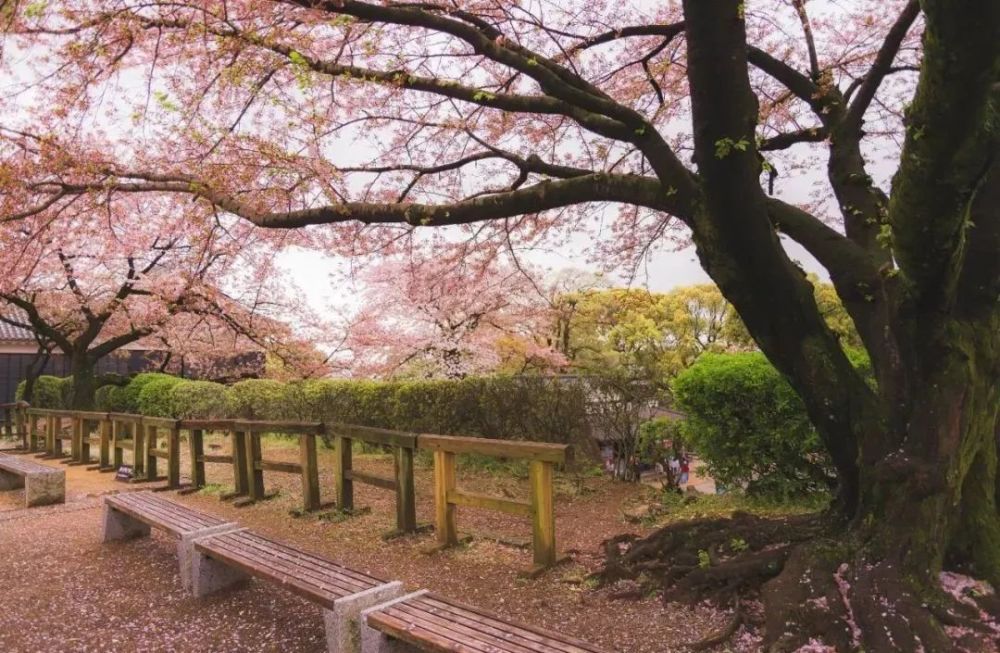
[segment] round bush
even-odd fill
[[[41,375],[36,379],[32,401],[30,402],[33,407],[45,409],[64,409],[63,396],[64,379],[49,375]],[[18,386],[16,392],[16,399],[20,401],[23,397],[25,382],[21,381]]]
[[[285,419],[288,412],[285,402],[286,390],[286,385],[278,381],[263,379],[251,379],[236,383],[229,387],[227,395],[227,403],[229,416],[236,418],[255,420],[280,420]]]
[[[167,374],[159,373],[140,373],[133,378],[123,389],[120,399],[120,403],[122,412],[135,413],[141,412],[139,405],[139,396],[145,386],[146,385],[158,379],[173,379],[178,378]]]
[[[137,412],[145,416],[162,417],[171,417],[175,416],[171,392],[176,385],[183,383],[183,379],[163,374],[162,378],[156,378],[144,383],[138,395],[137,406]]]
[[[687,418],[683,426],[684,437],[707,464],[710,475],[718,482],[727,486],[745,488],[748,494],[780,499],[811,492],[830,490],[837,479],[825,449],[810,422],[802,401],[784,378],[761,353],[705,354],[676,378],[673,385],[674,395]]]
[[[228,417],[227,410],[227,387],[223,384],[206,381],[189,381],[185,380],[172,386],[169,392],[170,403],[173,411],[172,416],[183,419],[220,419]]]
[[[113,406],[113,401],[112,396],[115,391],[119,390],[118,386],[112,385],[102,385],[95,392],[95,396],[94,400],[95,410],[103,412],[116,412]]]

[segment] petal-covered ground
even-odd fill
[[[393,493],[369,486],[355,485],[356,505],[371,511],[344,521],[290,516],[301,495],[297,476],[267,472],[267,489],[279,491],[275,499],[241,509],[219,499],[218,493],[232,483],[230,467],[209,465],[210,490],[182,497],[170,491],[167,496],[380,577],[403,580],[409,589],[429,588],[512,618],[579,636],[614,651],[644,653],[682,650],[683,644],[709,635],[726,623],[726,615],[708,607],[663,606],[659,600],[615,601],[588,588],[583,578],[601,562],[598,546],[603,539],[624,531],[648,532],[646,528],[623,522],[622,506],[647,490],[598,478],[560,478],[557,482],[557,531],[559,547],[573,554],[573,561],[532,581],[517,573],[531,565],[531,551],[514,545],[530,539],[530,528],[524,519],[480,510],[460,509],[459,532],[477,535],[470,544],[440,554],[423,553],[434,542],[433,532],[384,542],[380,535],[393,527]],[[67,466],[67,504],[61,506],[23,510],[21,491],[0,492],[0,573],[4,601],[0,613],[0,651],[6,653],[48,651],[325,651],[320,609],[270,584],[259,582],[200,600],[185,595],[178,578],[173,542],[161,535],[129,542],[102,544],[100,494],[149,487],[115,482],[112,475]],[[527,496],[526,479],[494,474],[464,474],[461,482],[471,489],[507,496]],[[432,521],[431,469],[417,465],[418,518],[422,522]],[[357,456],[356,469],[391,476],[391,460],[382,456]],[[269,442],[266,458],[295,461],[297,452],[286,444]],[[330,453],[321,451],[323,501],[332,488]]]

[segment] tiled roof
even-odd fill
[[[30,329],[10,324],[6,321],[0,320],[0,341],[7,342],[35,342],[33,333]],[[20,312],[8,307],[3,310],[3,316],[20,323],[27,323],[26,317]]]

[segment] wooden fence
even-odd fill
[[[26,409],[30,406],[25,402],[12,402],[8,403],[0,403],[0,408],[3,412],[3,434],[5,438],[12,439],[21,436],[23,445],[26,449],[27,443]]]
[[[417,434],[339,423],[326,424],[326,433],[334,437],[334,471],[337,505],[343,510],[354,510],[353,486],[355,481],[396,492],[396,527],[387,537],[416,532],[418,528],[416,517],[414,476],[414,452],[417,447]],[[394,477],[389,479],[353,470],[352,453],[354,440],[393,448],[394,462]]]
[[[181,420],[130,414],[47,410],[18,405],[5,405],[7,420],[20,425],[24,448],[47,457],[67,458],[66,464],[93,465],[90,469],[108,472],[122,467],[130,450],[135,482],[166,481],[166,488],[181,489],[181,434],[186,431],[192,491],[206,486],[205,464],[224,464],[232,468],[234,492],[223,498],[234,498],[240,506],[267,499],[264,472],[295,474],[301,477],[303,511],[310,512],[322,508],[316,438],[324,436],[333,437],[336,507],[347,512],[354,509],[354,482],[359,482],[395,492],[396,504],[395,528],[388,536],[417,532],[414,478],[414,454],[419,449],[433,450],[435,522],[439,549],[459,543],[455,508],[462,506],[493,510],[531,518],[534,565],[529,573],[534,574],[560,562],[556,547],[553,481],[555,467],[571,460],[571,448],[567,445],[411,433],[340,423],[254,421],[246,420]],[[457,487],[456,455],[473,454],[530,461],[530,497],[519,500],[470,492]],[[354,440],[392,448],[395,468],[391,479],[353,469],[352,451]],[[299,463],[264,458],[260,437],[266,433],[293,435],[299,439]],[[206,431],[223,432],[232,442],[230,455],[205,454],[203,437]],[[70,441],[69,454],[64,453],[63,441]],[[165,475],[160,474],[160,460],[165,461]],[[92,459],[92,446],[98,449],[98,459]]]
[[[456,505],[489,509],[527,517],[532,521],[534,564],[528,575],[533,575],[560,562],[556,547],[553,484],[555,466],[568,462],[571,450],[568,445],[421,434],[418,438],[418,448],[434,450],[434,490],[437,538],[440,547],[453,546],[459,542],[456,519]],[[478,454],[504,458],[529,460],[530,500],[516,500],[470,492],[458,488],[456,478],[456,453]]]

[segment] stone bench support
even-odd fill
[[[366,618],[369,613],[382,610],[396,603],[406,601],[427,594],[429,590],[421,590],[416,592],[396,597],[387,602],[366,608],[360,615],[361,653],[416,653],[420,650],[406,642],[392,638],[378,630],[367,625]]]
[[[14,490],[23,488],[25,493],[25,506],[29,508],[39,506],[65,503],[65,471],[49,468],[45,466],[37,465],[40,469],[36,471],[12,471],[0,466],[0,491],[7,490]]]
[[[397,580],[337,600],[332,610],[323,610],[328,653],[360,653],[362,649],[361,614],[366,610],[403,594],[403,584]]]

